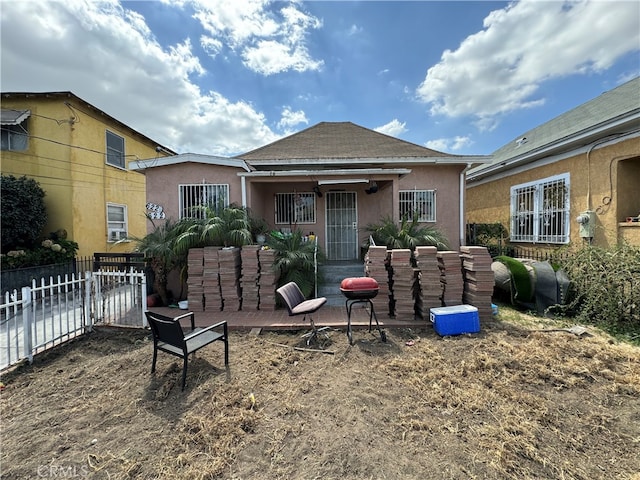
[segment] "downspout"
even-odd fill
[[[466,178],[466,173],[471,167],[472,163],[467,163],[467,165],[464,169],[460,174],[460,180],[459,217],[459,245],[461,246],[465,245],[466,241],[466,229],[465,206],[465,200]]]
[[[241,198],[242,206],[247,209],[247,202],[246,181],[246,177],[242,176],[241,177]]]

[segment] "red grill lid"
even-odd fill
[[[350,277],[342,280],[341,284],[340,289],[344,291],[365,291],[378,290],[379,286],[377,281],[373,278],[369,277]]]

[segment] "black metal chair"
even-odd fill
[[[327,301],[326,297],[320,297],[307,300],[298,286],[295,282],[289,282],[276,290],[283,300],[288,310],[289,316],[296,316],[303,315],[303,321],[305,321],[308,314],[312,331],[304,335],[307,339],[307,344],[310,344],[312,340],[316,338],[319,332],[325,331],[328,327],[324,327],[319,329],[316,328],[311,314],[320,309]]]
[[[225,366],[228,366],[228,335],[227,322],[223,321],[204,328],[195,328],[195,317],[192,311],[176,317],[169,317],[153,312],[147,311],[146,316],[152,332],[154,343],[153,359],[151,373],[155,372],[158,349],[183,359],[182,390],[184,391],[186,383],[186,378],[189,354],[195,353],[199,349],[216,341],[224,341],[224,350]],[[186,334],[179,321],[185,318],[190,318],[191,331]]]

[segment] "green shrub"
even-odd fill
[[[608,249],[591,246],[584,247],[578,250],[571,256],[559,262],[568,275],[571,281],[568,298],[565,306],[560,308],[563,313],[574,316],[582,322],[601,325],[614,333],[625,332],[640,341],[640,248],[626,245]]]
[[[0,175],[0,182],[1,197],[0,216],[2,224],[1,235],[2,252],[6,253],[12,250],[30,249],[36,247],[43,229],[47,222],[47,214],[44,202],[45,192],[36,181],[25,176],[17,178],[12,175]]]
[[[59,237],[56,233],[52,233],[49,239],[43,240],[38,247],[31,249],[19,249],[11,250],[1,256],[2,269],[13,269],[65,263],[74,259],[79,245],[76,242]]]

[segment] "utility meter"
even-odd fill
[[[583,238],[593,238],[595,231],[595,212],[590,210],[580,213],[576,219],[576,220],[579,225],[579,236]]]

